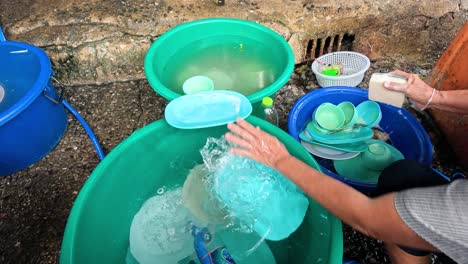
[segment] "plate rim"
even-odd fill
[[[308,144],[312,146],[312,147],[317,146],[319,146],[301,139],[301,145],[311,154],[317,156],[321,158],[333,160],[344,160],[353,158],[361,154],[359,153],[361,152],[344,152],[343,154],[337,155],[332,155],[328,154],[318,151],[311,151],[303,145],[306,144]]]

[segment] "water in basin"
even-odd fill
[[[235,156],[229,152],[230,147],[225,139],[208,138],[207,143],[201,151],[204,163],[195,166],[190,172],[182,186],[176,186],[168,190],[161,188],[157,190],[157,194],[145,202],[133,219],[130,230],[130,244],[126,259],[127,263],[154,263],[155,259],[163,263],[187,264],[193,262],[198,263],[193,244],[194,239],[191,233],[191,226],[208,227],[217,240],[209,243],[209,249],[224,244],[237,263],[248,263],[271,264],[277,263],[265,239],[280,240],[285,239],[300,226],[305,215],[309,202],[300,190],[282,176],[268,168],[251,160]]]
[[[175,54],[168,65],[163,69],[160,75],[162,83],[177,93],[184,94],[182,86],[185,81],[191,77],[199,75],[208,77],[213,80],[215,89],[220,90],[231,90],[239,92],[245,95],[249,95],[273,83],[281,71],[281,64],[264,44],[252,39],[226,35],[220,43],[219,37],[211,38],[205,38],[192,43]]]

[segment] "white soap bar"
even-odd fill
[[[404,102],[405,98],[405,94],[401,92],[392,91],[387,89],[383,87],[383,82],[388,81],[397,83],[401,83],[403,84],[407,82],[406,78],[397,75],[382,73],[374,73],[371,77],[369,84],[369,91],[368,96],[370,100],[372,100],[384,103],[395,106],[401,108]]]

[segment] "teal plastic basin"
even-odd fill
[[[234,87],[228,88],[242,93],[247,96],[250,101],[254,106],[254,113],[259,109],[262,98],[268,96],[272,97],[289,79],[294,69],[294,56],[291,48],[284,38],[272,30],[260,24],[244,20],[227,18],[209,18],[181,24],[168,31],[158,38],[150,47],[145,57],[144,68],[147,79],[154,90],[169,101],[183,95],[182,84],[188,78],[194,75],[203,75],[208,72],[222,68],[232,71],[243,69],[247,71],[238,76],[230,76],[230,82],[234,82]],[[204,65],[192,69],[186,69],[185,73],[180,73],[187,63],[195,58],[206,61],[206,70]],[[247,85],[252,81],[256,81],[255,85],[259,85],[259,89],[254,92],[241,90],[243,85]],[[216,79],[225,78],[225,73],[219,73],[218,76],[207,76],[214,79],[216,89],[222,89],[227,87],[218,83]],[[236,58],[243,58],[242,60],[235,62]],[[214,56],[210,59],[206,58]]]
[[[207,137],[221,137],[227,130],[226,125],[201,129],[185,130],[173,128],[164,120],[159,120],[136,131],[109,153],[93,172],[81,190],[72,208],[66,227],[61,250],[60,263],[124,263],[129,245],[129,231],[133,217],[147,199],[155,195],[158,188],[165,186],[169,189],[176,185],[182,185],[191,168],[203,162],[199,150],[205,145]],[[267,243],[275,258],[277,263],[342,263],[343,244],[341,221],[334,216],[316,202],[310,199],[310,204],[305,219],[297,230],[286,239]],[[249,117],[247,120],[279,138],[293,155],[299,158],[311,166],[318,169],[318,165],[302,146],[282,130],[256,117]]]

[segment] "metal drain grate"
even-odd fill
[[[355,38],[354,34],[344,33],[336,35],[328,36],[324,38],[318,38],[310,39],[308,42],[305,57],[305,61],[313,60],[318,57],[322,56],[324,54],[336,51],[351,51],[353,47],[353,43]]]

